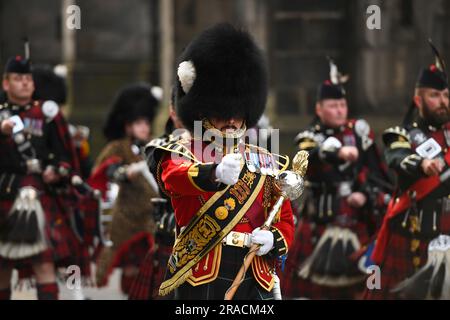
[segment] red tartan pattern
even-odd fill
[[[372,290],[366,289],[363,298],[376,300],[385,299],[398,299],[400,298],[390,291],[399,283],[414,274],[415,270],[412,260],[414,256],[410,249],[411,245],[411,239],[394,233],[390,236],[384,260],[380,266],[381,274],[381,288]],[[427,249],[429,241],[421,241],[418,251],[418,256],[420,256],[420,266],[422,266],[426,263],[427,257]]]

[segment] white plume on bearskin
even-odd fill
[[[440,235],[440,236],[431,241],[428,248],[428,259],[426,264],[412,276],[399,284],[392,291],[402,297],[408,299],[441,299],[446,300],[450,299],[450,236],[446,235]]]
[[[0,256],[10,259],[20,259],[29,257],[40,253],[48,248],[44,233],[45,219],[43,209],[38,197],[37,191],[31,187],[26,187],[21,189],[11,209],[10,210],[0,237]]]
[[[158,86],[152,86],[151,88],[151,92],[154,97],[160,102],[162,101],[164,92],[162,88]]]
[[[195,81],[196,75],[195,67],[192,61],[184,61],[179,64],[177,72],[178,77],[182,87],[184,93],[187,94],[190,90]]]
[[[300,267],[297,274],[304,279],[309,279],[313,282],[320,285],[334,287],[348,286],[363,281],[365,275],[361,272],[350,258],[353,253],[360,249],[360,243],[356,234],[347,228],[333,226],[327,228],[320,239],[313,252]]]

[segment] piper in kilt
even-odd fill
[[[228,24],[220,24],[207,29],[192,41],[180,57],[175,88],[175,102],[176,112],[185,127],[191,131],[193,138],[180,140],[163,145],[148,144],[146,151],[150,168],[156,177],[161,189],[170,197],[175,214],[177,236],[168,264],[165,278],[159,290],[160,295],[166,295],[174,291],[175,299],[223,299],[227,290],[233,281],[251,244],[256,243],[261,245],[243,282],[236,294],[236,299],[272,299],[276,276],[274,272],[279,257],[287,253],[292,240],[294,224],[290,202],[284,203],[271,230],[259,229],[278,195],[273,176],[276,171],[276,156],[261,148],[242,142],[247,127],[254,127],[265,109],[267,90],[267,80],[266,69],[262,54],[248,34]],[[205,139],[201,136],[206,129]]]
[[[89,248],[93,246],[93,238],[98,235],[96,229],[90,226],[92,220],[97,220],[98,216],[98,200],[92,190],[88,190],[82,186],[83,179],[87,179],[90,169],[90,160],[87,152],[89,148],[86,134],[82,139],[80,136],[80,131],[89,132],[87,127],[79,126],[75,126],[69,123],[68,125],[70,136],[73,142],[80,169],[75,179],[77,183],[67,184],[60,184],[55,186],[56,191],[59,195],[58,199],[67,213],[67,223],[70,227],[75,241],[72,241],[71,255],[67,262],[68,265],[76,265],[80,267],[84,283],[90,284],[92,279],[91,268],[91,257],[89,253]],[[32,73],[35,87],[33,98],[37,100],[50,100],[56,102],[63,112],[67,101],[67,87],[63,71],[60,75],[55,70],[66,69],[60,65],[54,68],[48,65],[38,65],[34,64],[32,69]],[[80,300],[84,299],[81,288],[69,291],[73,297]],[[65,272],[60,274],[64,280],[67,276]]]
[[[0,120],[1,124],[0,145],[0,299],[8,299],[10,295],[10,278],[12,269],[16,267],[20,271],[31,269],[36,277],[38,299],[57,299],[58,295],[55,272],[55,267],[68,265],[72,254],[72,249],[77,247],[75,237],[68,224],[68,212],[64,209],[63,200],[57,190],[70,184],[70,176],[78,171],[78,163],[66,123],[55,101],[45,101],[32,100],[34,86],[29,59],[17,56],[9,59],[6,65],[2,83],[8,99],[0,107]]]
[[[368,123],[362,119],[347,119],[348,107],[343,83],[346,77],[341,75],[330,59],[330,78],[319,86],[316,107],[316,119],[308,129],[299,133],[295,140],[300,150],[307,150],[310,155],[310,163],[307,173],[307,186],[302,205],[298,209],[299,214],[295,240],[282,280],[286,297],[294,298],[327,299],[351,299],[363,290],[362,285],[365,273],[359,269],[354,257],[368,243],[380,220],[385,194],[381,183],[387,178],[385,169],[374,141],[374,135]]]
[[[436,58],[436,62],[422,69],[419,74],[412,102],[402,125],[384,130],[383,139],[386,146],[385,156],[389,166],[396,172],[398,180],[394,196],[390,203],[381,228],[377,237],[376,244],[372,257],[381,270],[381,288],[366,289],[365,297],[369,299],[395,299],[399,298],[416,299],[450,299],[450,142],[450,121],[448,80],[444,65],[437,51],[430,41],[431,46]]]

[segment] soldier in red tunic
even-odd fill
[[[262,148],[244,143],[243,139],[246,129],[254,126],[264,111],[267,93],[267,81],[266,68],[262,54],[248,34],[228,24],[220,24],[207,29],[191,42],[180,57],[175,88],[175,102],[176,112],[185,127],[191,131],[192,138],[172,141],[164,145],[149,144],[146,149],[149,165],[163,191],[170,197],[175,214],[177,236],[168,264],[165,279],[158,292],[163,296],[175,290],[175,299],[222,299],[233,281],[251,244],[256,243],[261,245],[253,262],[235,296],[238,299],[271,299],[277,277],[275,271],[279,257],[286,254],[292,241],[294,224],[290,203],[285,201],[270,231],[261,229],[266,216],[279,195],[274,182],[274,176],[277,171],[277,156]],[[199,126],[194,130],[195,122]]]

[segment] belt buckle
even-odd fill
[[[245,245],[245,235],[244,233],[236,232],[232,231],[226,238],[226,245],[234,246],[239,247],[244,247]]]

